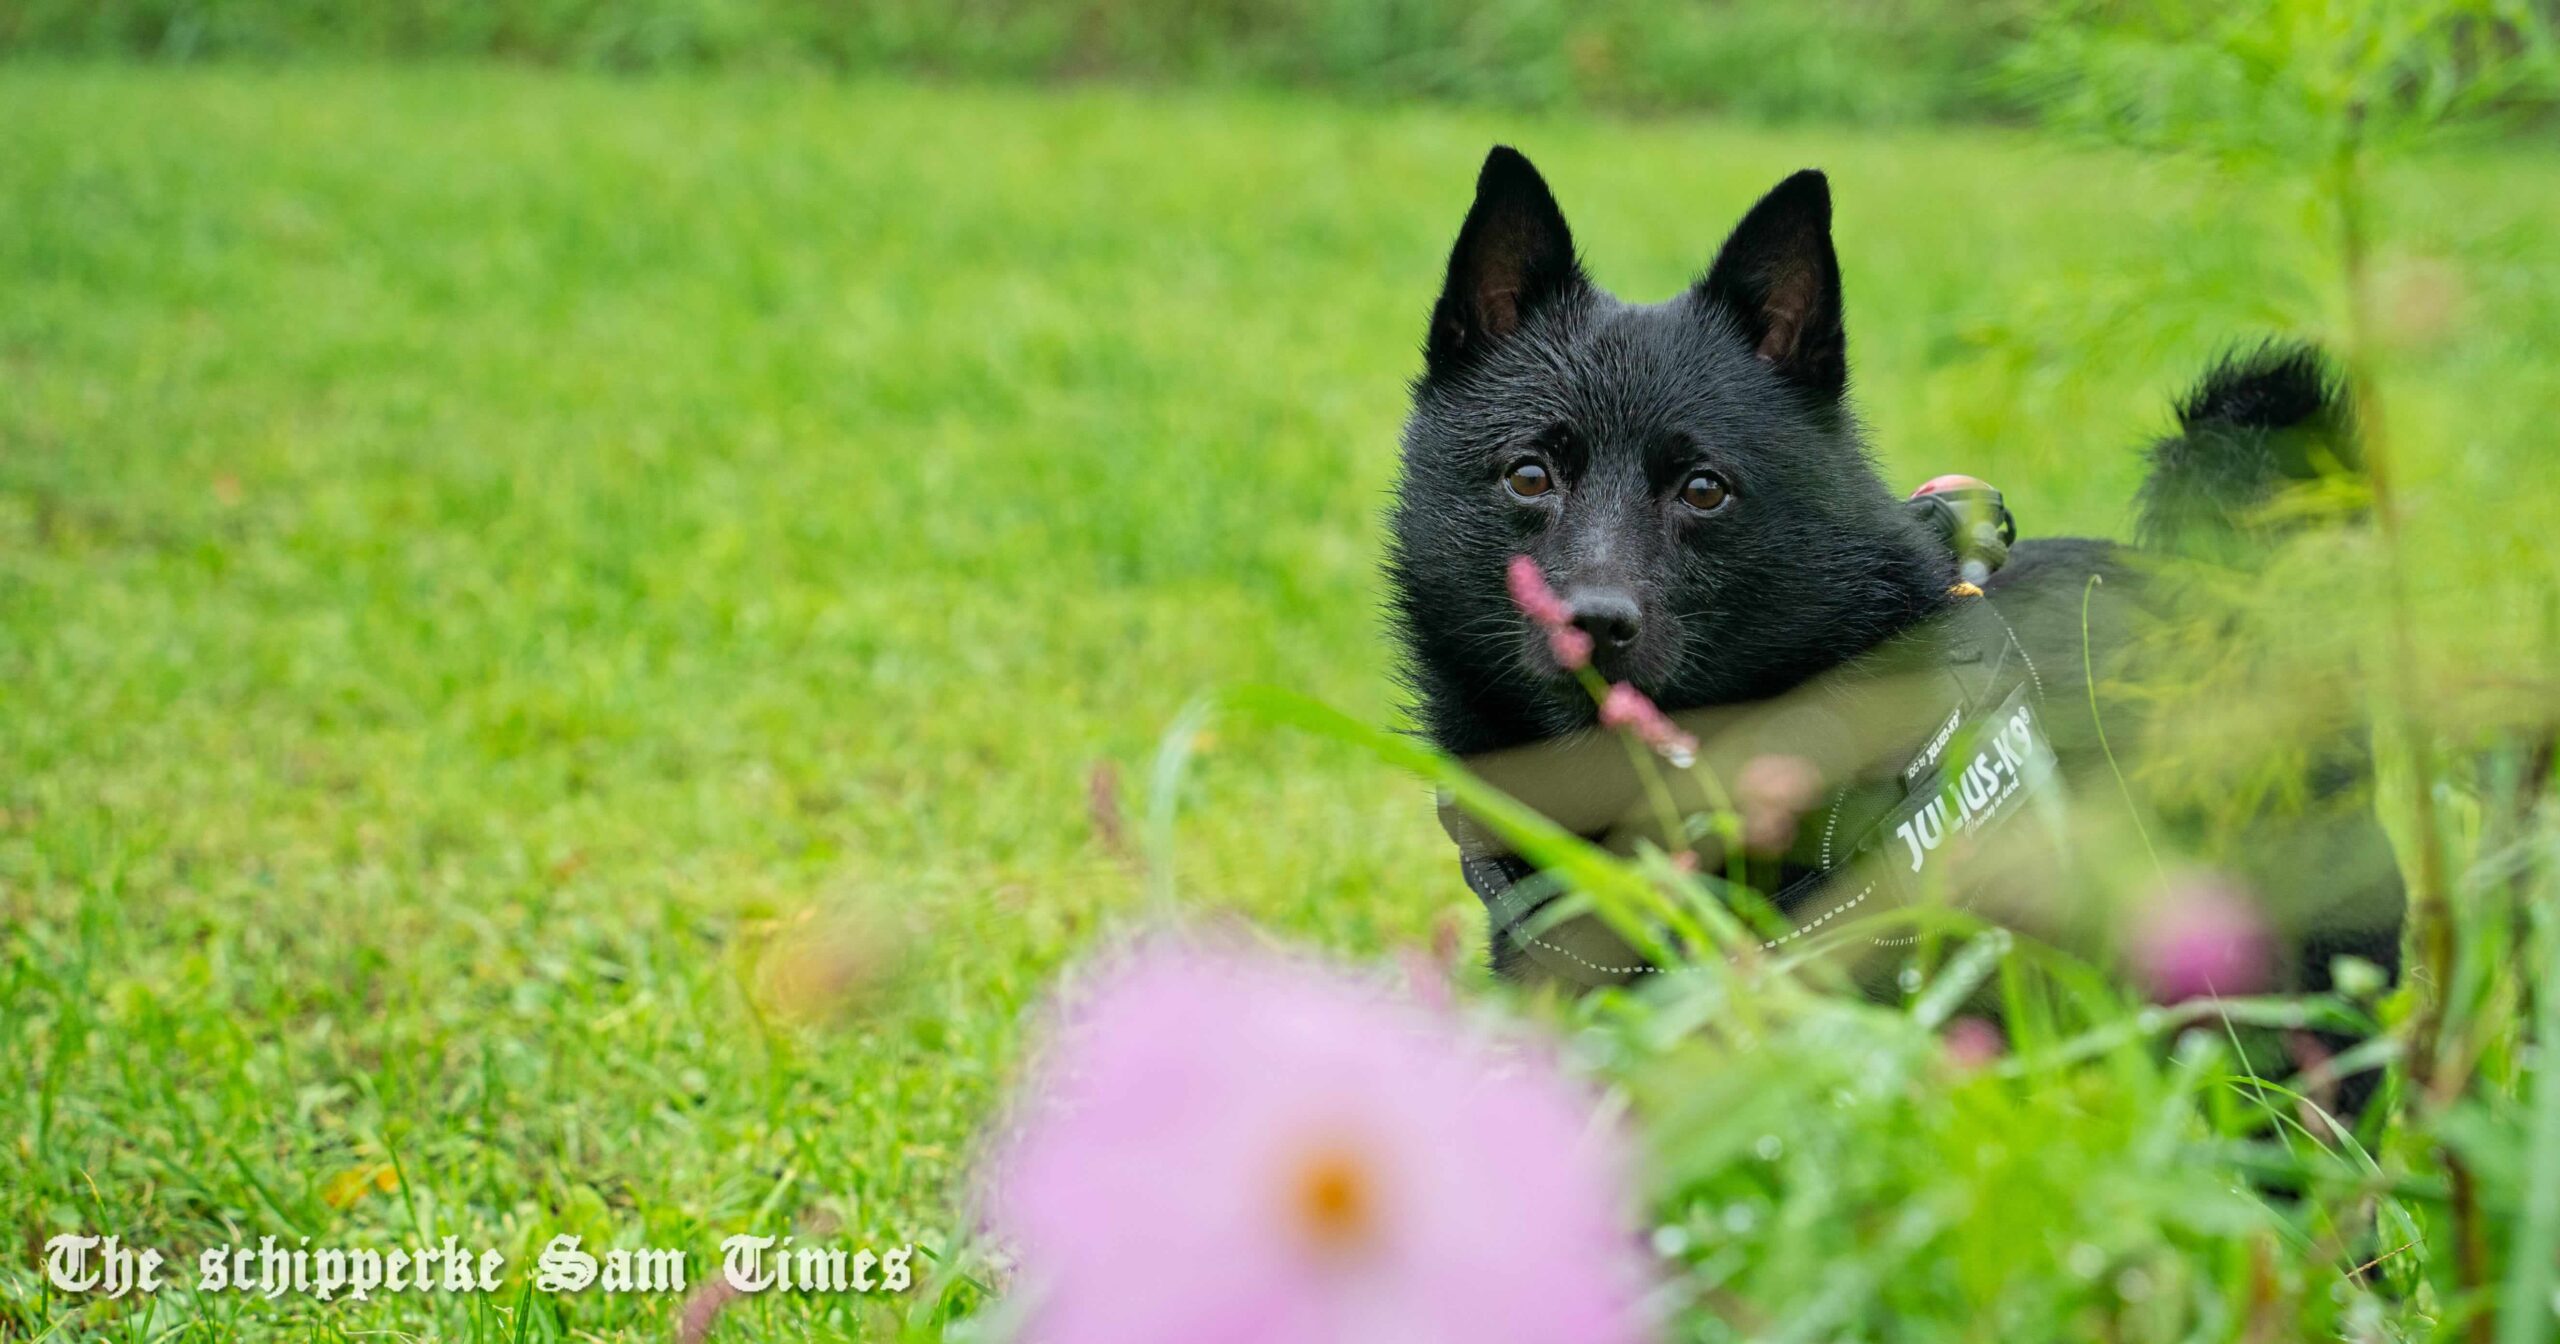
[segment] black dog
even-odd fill
[[[1893,646],[1918,646],[1924,659],[1965,661],[1974,628],[2043,707],[2034,730],[2066,776],[2095,758],[2083,597],[2094,574],[2118,594],[2143,590],[2139,559],[2105,542],[2071,539],[2021,542],[1981,593],[1962,582],[1947,539],[1882,484],[1847,403],[1849,366],[1827,181],[1813,170],[1790,176],[1751,208],[1695,285],[1660,305],[1622,303],[1584,276],[1566,222],[1542,178],[1518,152],[1498,147],[1486,159],[1433,315],[1406,429],[1388,572],[1420,722],[1440,748],[1471,758],[1575,734],[1595,723],[1594,703],[1506,594],[1505,568],[1516,554],[1532,557],[1591,641],[1593,668],[1673,711],[1770,701]],[[2322,466],[2288,431],[2323,429],[2327,453],[2353,460],[2335,382],[2309,351],[2272,348],[2216,368],[2182,409],[2182,432],[2158,445],[2145,495],[2145,539],[2182,547],[2221,534],[2279,487]],[[1496,966],[1530,970],[1513,938],[1530,905],[1504,899],[1532,870],[1504,853],[1470,853],[1468,880],[1494,909]],[[2391,965],[2398,896],[2391,876],[2385,915],[2298,958],[2301,980],[2324,981],[2327,951],[2351,950]],[[2113,602],[2097,617],[2096,640],[2122,642],[2124,615]],[[2368,817],[2357,843],[2370,859],[2380,840]],[[1772,889],[1808,890],[1794,867]]]

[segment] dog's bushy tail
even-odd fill
[[[2343,380],[2324,354],[2309,343],[2271,343],[2222,355],[2178,406],[2179,431],[2156,442],[2149,452],[2150,470],[2140,493],[2139,539],[2145,547],[2178,553],[2228,555],[2236,542],[2265,535],[2259,519],[2265,505],[2287,487],[2362,469]]]

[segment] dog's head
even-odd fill
[[[1596,668],[1675,709],[1772,695],[1859,652],[1935,607],[1948,579],[1944,557],[1883,488],[1861,446],[1849,408],[1840,274],[1831,241],[1829,186],[1818,171],[1790,176],[1747,212],[1702,278],[1667,303],[1622,303],[1586,278],[1563,215],[1538,172],[1518,152],[1498,147],[1486,159],[1432,318],[1403,440],[1403,473],[1391,522],[1396,609],[1424,719],[1444,748],[1470,752],[1567,731],[1591,721],[1591,704],[1507,600],[1503,574],[1512,555],[1532,556],[1593,639]]]

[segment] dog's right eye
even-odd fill
[[[1504,479],[1506,487],[1515,495],[1522,498],[1534,498],[1547,494],[1553,487],[1553,477],[1548,467],[1532,459],[1525,459],[1511,466]]]

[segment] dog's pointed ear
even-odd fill
[[[1826,404],[1837,401],[1846,390],[1847,370],[1840,273],[1830,234],[1831,204],[1826,178],[1817,170],[1803,170],[1786,179],[1755,204],[1724,243],[1716,259],[1694,290],[1701,301],[1726,315],[1760,359],[1792,383]]]
[[[1444,289],[1435,308],[1426,347],[1427,366],[1435,375],[1455,369],[1517,330],[1537,309],[1586,283],[1575,259],[1570,231],[1543,178],[1524,156],[1507,146],[1496,146],[1487,156],[1478,179],[1475,198],[1451,253]]]

